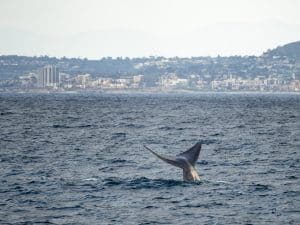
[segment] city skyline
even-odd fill
[[[2,0],[0,4],[0,33],[1,37],[0,48],[0,55],[8,55],[12,54],[33,56],[46,55],[60,57],[84,57],[95,59],[107,56],[139,57],[152,55],[170,57],[175,56],[184,57],[199,56],[260,55],[268,49],[291,42],[299,40],[300,34],[300,17],[297,10],[300,6],[299,2],[291,0],[283,2],[279,1],[192,1],[139,1],[133,0],[125,1],[36,1],[32,0],[24,1],[13,1]]]
[[[273,49],[258,57],[254,56],[210,57],[202,57],[182,58],[176,57],[170,58],[160,57],[138,58],[117,58],[107,57],[100,60],[92,60],[76,58],[53,58],[45,56],[41,57],[7,56],[0,56],[0,63],[2,66],[2,80],[0,80],[0,92],[15,92],[22,91],[37,92],[52,91],[56,92],[73,91],[141,91],[162,92],[186,90],[191,91],[253,91],[300,92],[299,69],[299,53],[300,41],[287,44],[279,48]],[[58,73],[58,67],[62,69]]]

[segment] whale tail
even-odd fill
[[[199,142],[193,146],[193,147],[182,153],[177,155],[176,157],[164,156],[160,155],[153,151],[145,145],[143,146],[153,154],[162,160],[172,165],[180,168],[183,169],[183,179],[186,181],[190,181],[199,180],[199,176],[197,172],[194,167],[199,157],[199,156],[201,149],[201,143]]]
[[[168,156],[163,156],[158,154],[146,146],[145,145],[143,146],[153,154],[165,162],[177,167],[184,169],[183,168],[181,164],[176,158]]]
[[[193,147],[192,147],[186,151],[182,153],[177,155],[177,157],[182,157],[186,158],[189,163],[193,166],[195,166],[196,163],[199,157],[202,145],[201,142],[196,143]]]

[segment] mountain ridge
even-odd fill
[[[278,46],[277,48],[270,50],[263,54],[265,55],[273,57],[282,57],[286,56],[298,60],[296,61],[300,61],[300,41],[296,41],[294,42],[293,42],[286,44],[282,46]]]

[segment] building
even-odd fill
[[[83,88],[85,89],[86,88],[90,86],[91,86],[91,75],[89,74],[84,74],[82,75],[77,75],[75,78],[76,84],[80,86],[77,87]]]
[[[38,86],[41,87],[51,87],[55,88],[59,86],[60,82],[59,77],[59,70],[56,66],[48,65],[41,69],[41,70],[38,77]]]
[[[133,83],[138,84],[142,82],[144,76],[142,75],[136,75],[134,76],[133,77]]]
[[[162,76],[160,80],[160,86],[164,88],[188,88],[189,86],[189,80],[187,79],[180,78],[175,74],[170,74],[166,76]]]
[[[24,75],[23,75],[19,77],[20,82],[22,87],[28,88],[32,88],[36,85],[37,81],[37,74],[33,73],[29,73]]]

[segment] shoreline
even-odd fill
[[[170,95],[175,94],[277,94],[275,95],[284,94],[296,94],[294,95],[300,94],[300,92],[294,91],[224,91],[202,90],[164,90],[166,91],[149,89],[139,90],[126,90],[122,89],[124,90],[74,90],[66,91],[44,90],[30,90],[26,91],[22,90],[18,91],[0,91],[0,94],[166,94]]]

